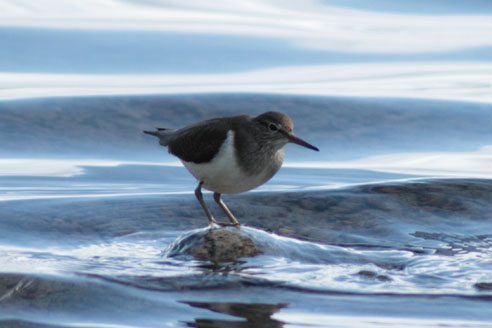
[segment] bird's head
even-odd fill
[[[291,119],[285,114],[278,112],[267,112],[253,118],[259,123],[260,129],[260,134],[266,139],[273,142],[281,148],[288,143],[294,143],[307,148],[317,151],[319,151],[319,149],[294,135],[293,130],[294,125]]]

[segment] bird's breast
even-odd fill
[[[208,162],[198,164],[193,162],[181,161],[184,165],[197,180],[202,181],[205,189],[220,193],[231,194],[243,192],[253,189],[263,184],[271,178],[278,168],[273,171],[267,168],[253,174],[246,171],[239,164],[234,145],[234,131],[229,131],[226,139],[220,148],[219,152]]]

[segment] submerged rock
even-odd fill
[[[242,257],[253,257],[263,253],[255,244],[252,239],[237,232],[226,230],[219,230],[211,229],[203,236],[203,240],[201,243],[191,250],[191,255],[200,260],[218,262],[224,262],[235,261]]]
[[[482,291],[492,291],[492,282],[478,282],[480,283],[475,283],[474,286],[477,290]]]
[[[190,231],[177,238],[163,253],[163,257],[177,258],[188,260],[190,256],[202,261],[210,261],[216,263],[236,261],[241,258],[257,256],[261,254],[286,258],[296,261],[312,263],[329,263],[333,264],[344,263],[364,264],[371,263],[386,267],[390,265],[383,259],[361,256],[360,252],[354,252],[344,247],[329,245],[324,245],[282,236],[255,228],[242,225],[240,229],[230,227],[217,229],[209,227]]]
[[[207,228],[189,233],[181,237],[172,244],[167,252],[167,256],[173,257],[185,254],[190,255],[199,260],[204,261],[211,261],[216,263],[225,262],[232,262],[244,257],[252,257],[264,253],[255,243],[251,237],[250,237],[240,229],[231,228],[234,230],[224,229],[211,229]]]

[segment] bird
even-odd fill
[[[153,131],[143,131],[144,133],[159,138],[159,144],[168,148],[168,152],[180,159],[185,168],[197,179],[198,185],[195,190],[195,195],[207,217],[210,225],[229,226],[239,227],[240,224],[221,198],[221,194],[236,194],[251,190],[265,183],[273,177],[281,167],[284,157],[284,146],[288,143],[293,143],[319,152],[318,148],[294,135],[293,130],[294,125],[289,116],[280,112],[271,111],[256,115],[242,115],[214,118],[203,121],[177,129],[157,128]],[[213,198],[226,215],[230,222],[218,222],[211,213],[203,199],[202,188],[213,192]]]

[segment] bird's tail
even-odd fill
[[[177,130],[162,128],[158,128],[154,131],[143,131],[143,133],[151,135],[159,138],[159,143],[164,146],[167,146],[174,133]]]
[[[143,133],[158,137],[159,135],[159,131],[165,130],[167,129],[158,128],[154,131],[148,131],[144,130]]]

